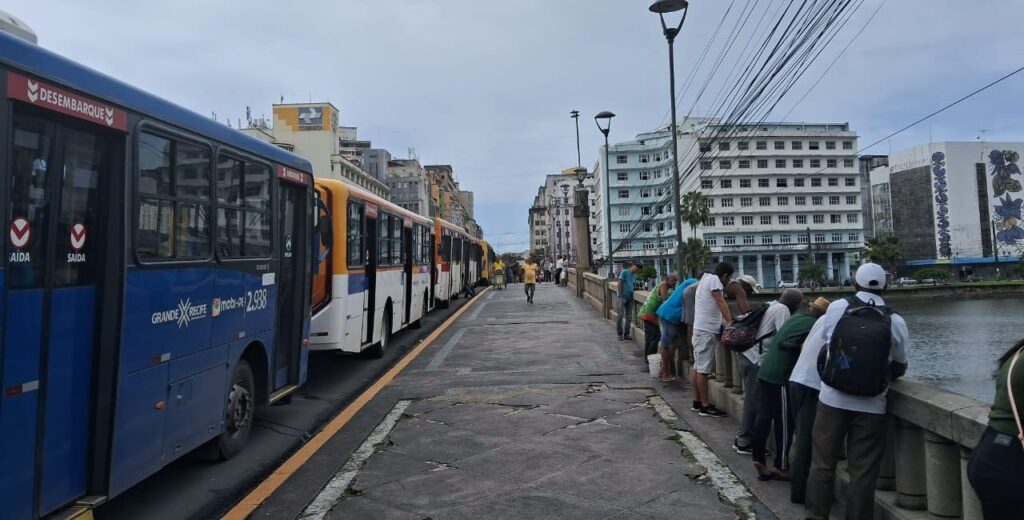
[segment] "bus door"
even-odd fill
[[[419,233],[418,227],[413,227],[410,219],[405,219],[404,226],[405,232],[402,241],[403,276],[404,282],[404,291],[405,299],[403,324],[408,324],[411,320],[413,278],[412,270],[413,268],[413,235]]]
[[[368,201],[365,206],[365,213],[366,247],[367,251],[366,266],[367,291],[366,304],[364,311],[364,322],[366,326],[364,331],[363,344],[370,344],[374,342],[373,334],[375,322],[376,308],[377,271],[379,261],[379,250],[381,245],[379,239],[378,220],[383,220],[383,230],[387,230],[387,217],[383,215],[378,216],[378,206]]]
[[[272,392],[286,390],[300,384],[300,372],[306,311],[308,307],[312,269],[309,256],[312,249],[307,241],[312,235],[308,226],[311,220],[310,194],[308,186],[281,181],[279,195],[280,212],[278,221],[280,238],[278,245],[279,268],[276,275],[278,287],[277,323],[274,350]]]
[[[2,284],[4,293],[0,385],[0,498],[4,503],[4,514],[17,518],[43,516],[87,493],[92,426],[90,422],[96,403],[97,324],[106,318],[96,300],[101,266],[118,260],[102,256],[109,229],[120,229],[107,225],[107,204],[100,203],[100,191],[115,182],[123,162],[123,139],[94,127],[14,107],[7,167],[7,233]]]

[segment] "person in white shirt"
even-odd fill
[[[874,493],[881,460],[885,449],[885,437],[889,423],[887,415],[887,390],[872,396],[855,395],[836,389],[821,381],[819,401],[811,437],[813,445],[811,467],[807,485],[805,510],[807,518],[817,520],[828,520],[834,500],[833,494],[836,465],[845,441],[847,448],[849,483],[845,502],[847,520],[872,519],[874,512]],[[886,304],[880,296],[888,284],[884,268],[872,262],[858,267],[855,278],[857,304],[881,307]],[[905,321],[898,314],[890,313],[889,317],[891,333],[887,374],[891,380],[900,377],[906,373],[909,335]],[[813,335],[818,334],[820,345],[829,345],[836,329],[851,303],[848,298],[833,302],[811,332],[804,346],[807,351]],[[808,377],[804,374],[800,377],[806,381]],[[797,375],[795,369],[792,381]]]
[[[725,417],[725,413],[710,404],[709,395],[708,375],[713,371],[716,345],[723,326],[731,324],[733,318],[723,295],[724,288],[730,281],[734,272],[733,266],[725,261],[717,265],[713,273],[705,273],[699,283],[695,298],[693,343],[694,347],[694,360],[693,377],[695,394],[692,409],[704,417]]]

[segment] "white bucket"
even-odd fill
[[[659,376],[661,369],[661,354],[653,354],[648,356],[647,355],[647,359],[649,370],[650,376],[656,378]]]

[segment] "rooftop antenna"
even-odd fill
[[[280,104],[284,104],[284,97],[282,94],[280,97]]]
[[[984,162],[985,154],[985,135],[988,130],[986,129],[979,130],[980,135],[976,138],[980,141],[981,145],[980,158],[980,162]]]
[[[217,121],[217,116],[215,111],[212,111],[211,114],[211,118],[215,121]]]
[[[246,115],[247,123],[250,127],[252,125],[251,108],[251,107],[247,105],[246,108]]]

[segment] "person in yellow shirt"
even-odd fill
[[[523,267],[523,279],[528,303],[533,303],[533,300],[539,267],[531,256]]]
[[[493,270],[494,282],[496,289],[505,289],[505,266],[501,259],[497,259],[492,266]]]

